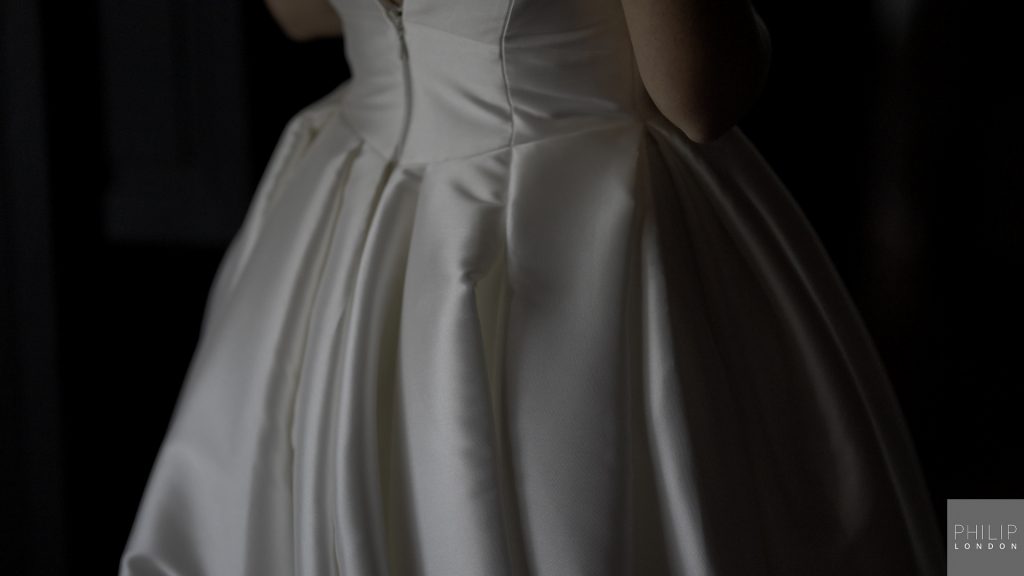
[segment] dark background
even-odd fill
[[[340,39],[297,44],[286,41],[259,0],[4,1],[0,24],[0,469],[0,572],[7,574],[114,573],[198,336],[205,299],[218,263],[237,228],[284,123],[291,115],[349,77]],[[741,124],[803,208],[831,255],[883,356],[918,449],[939,520],[945,517],[945,498],[1024,498],[1023,478],[1016,471],[1023,397],[1015,359],[1022,344],[1022,247],[1022,93],[1010,85],[1020,67],[1014,19],[949,0],[849,2],[755,0],[774,37],[773,69],[762,99]]]

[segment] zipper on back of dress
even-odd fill
[[[403,151],[411,121],[411,100],[412,96],[411,75],[405,31],[403,13],[403,6],[395,3],[391,0],[375,0],[380,3],[388,19],[395,28],[399,42],[399,58],[402,69],[404,95],[403,106],[403,118],[399,136],[389,162],[388,176],[394,167]]]

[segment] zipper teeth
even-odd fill
[[[392,164],[396,163],[404,148],[410,124],[412,90],[411,89],[411,72],[408,60],[408,50],[405,35],[402,6],[396,4],[391,0],[380,0],[384,5],[389,19],[395,27],[399,41],[399,56],[402,67],[404,90],[404,107],[403,122],[398,141],[393,152],[390,160]]]

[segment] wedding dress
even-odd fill
[[[620,0],[408,0],[401,7],[384,0],[335,0],[352,78],[298,113],[287,126],[209,292],[201,336],[121,559],[120,575],[237,576],[575,576],[938,575],[942,558],[941,535],[898,403],[863,323],[813,230],[769,166],[737,128],[711,144],[697,146],[655,109],[639,77]]]

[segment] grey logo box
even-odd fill
[[[947,576],[1024,576],[1024,499],[947,499],[946,536]]]

